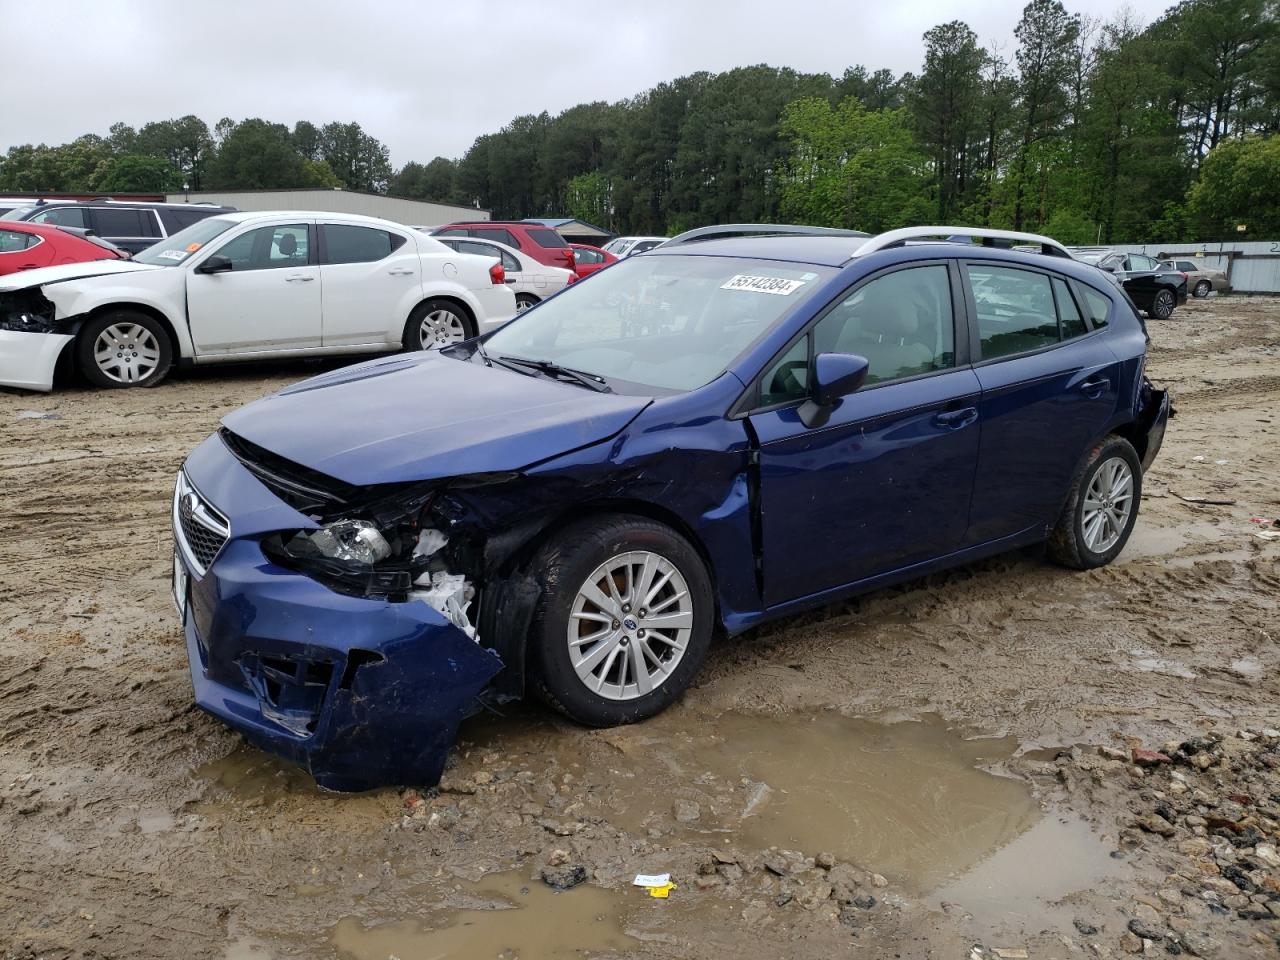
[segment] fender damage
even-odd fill
[[[5,386],[47,392],[51,390],[56,366],[63,351],[72,340],[82,318],[62,315],[55,303],[41,285],[18,290],[0,291],[0,386]]]

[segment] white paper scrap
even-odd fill
[[[666,873],[659,875],[649,875],[639,874],[634,878],[633,885],[649,888],[660,887],[664,886],[670,883],[670,873]]]

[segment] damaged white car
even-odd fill
[[[107,261],[43,268],[0,279],[0,386],[49,391],[60,363],[71,363],[97,386],[116,388],[156,385],[175,366],[243,360],[425,349],[456,343],[500,327],[518,312],[500,262],[457,252],[414,229],[380,219],[345,214],[280,211],[227,214],[204,220],[167,238],[129,261]]]

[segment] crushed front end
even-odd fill
[[[64,349],[74,338],[74,324],[58,315],[55,305],[39,286],[13,290],[0,290],[0,385],[40,391],[51,391],[57,363]]]
[[[468,613],[475,590],[466,578],[442,568],[443,535],[419,525],[432,496],[430,489],[353,490],[311,475],[227,434],[212,436],[192,453],[179,476],[174,498],[174,591],[183,626],[197,704],[258,746],[304,766],[324,788],[353,791],[383,784],[433,785],[439,779],[460,721],[475,707],[477,696],[502,668],[502,661],[478,641]]]

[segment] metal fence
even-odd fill
[[[1238,293],[1280,293],[1280,241],[1246,241],[1227,243],[1116,245],[1112,249],[1144,254],[1161,260],[1185,255],[1203,262],[1206,266],[1225,270],[1231,290]]]

